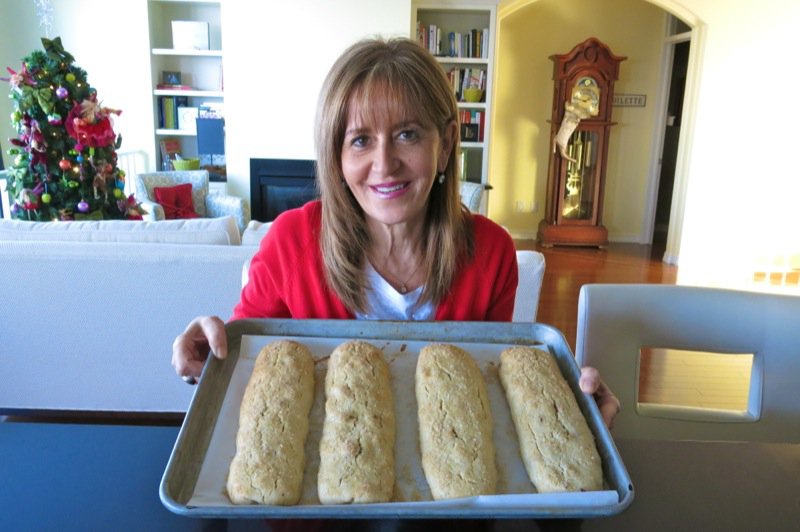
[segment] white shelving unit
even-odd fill
[[[153,88],[153,118],[155,126],[155,144],[159,170],[163,168],[160,146],[162,140],[168,138],[179,138],[181,145],[181,155],[186,158],[197,156],[196,132],[189,128],[185,129],[164,128],[159,103],[163,97],[185,97],[189,107],[197,107],[208,103],[220,105],[224,100],[223,81],[223,56],[221,44],[221,0],[148,0],[148,6]],[[189,21],[204,22],[208,24],[209,50],[173,49],[172,21]],[[158,84],[162,83],[162,75],[165,71],[181,73],[181,85],[191,87],[188,91],[158,88]]]
[[[495,29],[496,25],[496,5],[487,5],[428,2],[424,0],[418,0],[413,3],[413,11],[411,37],[419,39],[420,28],[427,32],[432,25],[440,28],[441,46],[435,55],[446,71],[469,68],[485,72],[485,88],[483,98],[480,102],[470,103],[461,98],[458,103],[459,110],[483,114],[482,140],[476,141],[465,141],[462,134],[461,148],[462,152],[462,178],[477,183],[488,184],[488,153],[490,142],[489,121],[491,117],[492,108]],[[449,33],[471,34],[473,30],[487,30],[481,38],[486,46],[482,57],[456,57],[450,55]]]

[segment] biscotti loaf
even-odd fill
[[[422,466],[433,497],[437,500],[495,493],[497,476],[492,428],[492,419],[486,386],[479,368],[470,355],[456,346],[447,344],[432,344],[422,348],[417,361],[415,386],[418,410]]]
[[[389,502],[392,498],[395,478],[395,418],[389,367],[381,352],[374,345],[361,341],[350,341],[338,346],[330,356],[325,382],[325,415],[320,448],[320,466],[318,476],[318,493],[321,504]]]
[[[517,432],[524,464],[532,482],[539,492],[589,491],[602,489],[602,467],[593,436],[570,388],[560,371],[555,360],[549,352],[529,347],[519,347],[506,348],[501,354],[499,373]]]
[[[284,505],[296,504],[300,500],[305,462],[304,447],[309,425],[309,416],[314,394],[314,362],[310,352],[303,344],[282,339],[265,346],[259,354],[242,399],[236,443],[236,452],[230,466],[226,489],[231,501],[237,504],[254,503]]]

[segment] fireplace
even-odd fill
[[[251,211],[252,219],[265,222],[274,220],[281,212],[297,207],[318,196],[315,179],[315,160],[277,159],[250,159],[250,183]]]

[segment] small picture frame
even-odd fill
[[[479,142],[479,124],[461,124],[460,140],[463,142]]]
[[[175,71],[162,71],[162,83],[168,85],[181,85],[182,77],[181,72]]]

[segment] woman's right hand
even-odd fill
[[[227,342],[224,322],[218,316],[204,316],[193,319],[183,333],[176,338],[173,344],[172,364],[178,376],[190,383],[200,375],[210,350],[218,359],[224,359],[227,355]]]

